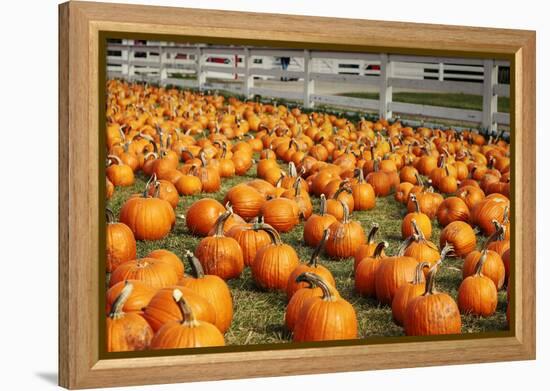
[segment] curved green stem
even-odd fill
[[[120,293],[115,300],[111,307],[111,310],[108,316],[112,319],[117,319],[121,318],[124,314],[122,310],[126,302],[131,294],[133,290],[133,284],[126,280],[124,287]]]
[[[194,278],[203,278],[205,275],[204,269],[203,269],[202,265],[198,259],[191,251],[187,250],[185,250],[185,258],[188,260],[192,270],[192,274]]]
[[[178,305],[182,318],[180,323],[185,326],[191,327],[195,327],[199,324],[192,310],[188,304],[183,296],[183,293],[178,289],[174,289],[172,293],[173,298]]]
[[[323,232],[323,234],[320,241],[314,250],[308,263],[307,266],[317,267],[317,263],[320,255],[325,246],[327,240],[330,233],[330,232],[329,228],[326,228]]]
[[[296,282],[307,282],[314,286],[318,286],[322,291],[322,300],[327,301],[334,301],[338,299],[332,287],[321,277],[314,273],[309,272],[305,272],[296,277]]]

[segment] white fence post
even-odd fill
[[[134,55],[135,53],[133,49],[133,41],[132,43],[132,47],[128,46],[127,67],[128,65],[128,78],[131,82],[132,81],[134,80],[135,72],[135,66],[133,65]]]
[[[385,119],[392,119],[392,112],[389,107],[389,106],[392,101],[392,88],[389,84],[389,79],[393,74],[393,69],[392,61],[389,59],[387,54],[383,53],[380,56],[380,70],[379,103],[379,117]]]
[[[254,86],[254,82],[253,75],[250,74],[250,69],[252,66],[252,56],[250,55],[250,51],[247,46],[244,50],[244,91],[243,91],[246,98],[249,99],[251,96],[251,90]]]
[[[304,52],[304,92],[303,103],[305,108],[312,108],[314,105],[314,103],[311,96],[314,92],[315,82],[311,77],[312,67],[313,64],[310,50],[305,49]]]
[[[129,75],[129,56],[130,48],[129,44],[126,44],[126,49],[122,50],[121,51],[121,61],[122,59],[121,68],[121,73],[123,77],[128,77]]]
[[[494,60],[484,60],[484,71],[483,94],[483,104],[482,123],[482,127],[491,133],[497,131],[497,125],[494,119],[494,115],[498,110],[498,95],[495,94],[495,87],[498,81],[498,71]]]
[[[167,53],[164,51],[162,46],[159,46],[159,85],[163,87],[168,76],[166,65],[166,61],[167,59],[166,57]]]
[[[440,62],[439,64],[438,71],[438,80],[440,81],[444,81],[444,63]]]
[[[202,70],[203,60],[203,56],[202,49],[201,47],[197,47],[196,52],[196,71],[198,86],[199,90],[202,91],[203,90],[206,79],[206,75],[204,71]]]

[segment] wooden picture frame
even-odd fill
[[[312,17],[80,2],[71,2],[59,6],[59,227],[59,384],[68,388],[132,385],[379,369],[535,359],[535,155],[535,32],[529,31]],[[100,270],[97,262],[103,249],[100,244],[101,216],[97,195],[104,194],[104,181],[100,181],[100,108],[98,102],[100,33],[105,31],[173,36],[189,36],[207,39],[229,38],[292,45],[323,45],[336,48],[345,46],[372,52],[508,59],[512,65],[510,96],[512,100],[510,122],[512,130],[513,172],[512,192],[513,250],[511,331],[504,337],[400,339],[392,339],[384,343],[249,351],[203,352],[196,354],[102,359],[99,350],[99,309]]]

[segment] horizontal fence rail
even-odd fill
[[[498,97],[510,97],[510,85],[499,83],[499,68],[505,71],[510,65],[506,61],[460,58],[417,56],[352,52],[337,52],[289,49],[253,48],[238,46],[215,47],[203,45],[181,45],[148,41],[123,40],[122,43],[107,43],[107,77],[177,86],[202,90],[222,90],[250,98],[258,96],[297,101],[307,108],[323,105],[377,113],[382,118],[391,119],[399,114],[436,118],[475,123],[488,132],[496,132],[499,125],[510,125],[510,113],[498,112]],[[393,100],[394,88],[414,92],[457,93],[476,95],[482,98],[482,110],[469,110],[419,104],[397,102]],[[315,82],[334,83],[338,85],[364,86],[378,92],[378,99],[371,99],[315,93]],[[298,92],[278,89],[273,86],[255,86],[256,79],[269,80],[294,80],[303,82],[302,90]],[[289,60],[288,67],[283,67],[281,57]]]

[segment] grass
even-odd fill
[[[398,102],[416,104],[439,106],[453,108],[475,110],[482,111],[483,97],[479,95],[466,94],[460,93],[427,93],[405,92],[397,92],[393,94],[393,101]],[[339,94],[343,96],[367,99],[378,99],[380,95],[376,92],[352,92]],[[510,109],[510,105],[509,98],[505,97],[498,97],[498,112],[508,113]]]
[[[226,334],[226,343],[235,345],[290,342],[292,336],[285,330],[284,321],[286,298],[285,293],[260,291],[254,284],[249,270],[247,268],[240,278],[229,282],[234,301],[234,318],[231,327]],[[354,282],[352,273],[353,259],[336,261],[323,256],[320,261],[333,272],[340,294],[354,306],[358,316],[360,338],[366,338],[376,336],[403,336],[403,329],[392,321],[391,307],[379,305],[375,300],[359,297],[353,291]],[[385,253],[394,254],[401,241],[401,220],[406,212],[404,206],[395,201],[392,195],[384,198],[379,198],[375,209],[363,212],[353,212],[353,219],[360,221],[366,232],[374,221],[378,222],[381,226],[377,239],[389,241],[389,248]],[[154,242],[138,241],[138,257],[143,257],[150,251],[160,248],[168,249],[181,256],[183,249],[193,250],[201,239],[191,235],[187,230],[183,219],[178,218],[176,225],[170,234],[162,240]],[[467,333],[506,330],[506,292],[501,290],[496,314],[488,318],[480,318],[472,316],[462,316],[462,332]],[[458,288],[462,279],[462,261],[458,259],[448,259],[438,274],[437,283],[438,290],[446,292],[456,299]],[[246,176],[224,180],[220,191],[212,194],[181,198],[176,211],[176,215],[184,215],[188,207],[199,198],[211,197],[221,201],[228,189],[238,183],[254,179],[255,170],[253,166]],[[108,205],[117,215],[123,203],[132,194],[142,191],[147,179],[137,173],[136,182],[133,186],[125,188],[117,188]],[[312,250],[303,244],[303,222],[290,232],[282,235],[283,240],[295,248],[301,260],[308,260]],[[439,224],[435,220],[432,241],[438,244],[440,231]],[[319,199],[314,197],[314,208],[318,211]],[[188,272],[190,265],[185,265]]]

